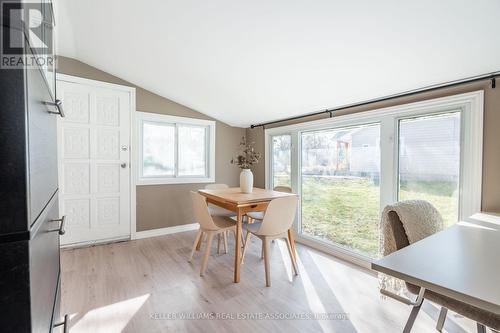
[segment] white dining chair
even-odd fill
[[[248,212],[246,215],[248,224],[249,223],[253,223],[253,221],[262,221],[265,213],[265,211],[259,211],[255,212]],[[292,189],[290,187],[286,186],[277,186],[272,189],[275,191],[287,193],[292,193]],[[263,252],[261,252],[261,258],[263,258]],[[248,231],[247,233],[247,237],[251,237],[249,236],[248,235]],[[245,243],[245,241],[243,241],[243,246]]]
[[[225,216],[232,217],[236,216],[236,213],[225,209],[223,208],[209,203],[208,205],[210,213],[213,216],[217,215],[218,216]],[[205,189],[212,190],[227,189],[230,187],[226,184],[218,183],[214,184],[209,184],[205,186]]]
[[[209,203],[208,205],[209,209],[210,215],[215,216],[235,217],[236,213],[218,206]],[[205,185],[205,189],[212,190],[224,189],[228,189],[230,187],[226,184],[220,183],[216,183],[212,184]],[[222,234],[224,241],[224,248],[226,254],[227,252],[227,232]],[[220,254],[221,234],[218,234],[217,245],[217,254]]]
[[[204,275],[206,269],[207,263],[211,248],[213,238],[215,235],[226,234],[227,231],[231,230],[236,234],[236,224],[234,220],[229,217],[225,216],[210,215],[206,200],[206,198],[199,193],[191,191],[192,204],[195,217],[200,226],[194,242],[190,256],[188,261],[191,262],[195,251],[203,233],[207,235],[206,249],[203,255],[200,271],[200,276]],[[225,251],[227,254],[227,239],[225,236]]]
[[[291,243],[288,232],[292,225],[295,218],[298,201],[297,196],[290,196],[272,200],[269,204],[266,211],[262,222],[256,222],[242,225],[248,231],[246,237],[244,248],[243,248],[241,261],[243,262],[247,247],[249,246],[250,235],[252,234],[262,240],[262,249],[265,265],[266,286],[269,287],[271,285],[269,261],[269,241],[276,239],[285,239],[292,264],[293,274],[298,275],[297,265],[293,251],[294,247]]]
[[[259,211],[257,212],[249,212],[246,214],[249,219],[250,224],[252,221],[253,220],[262,221],[264,216],[265,211]],[[288,193],[292,193],[292,189],[290,187],[286,186],[277,186],[272,189],[275,191]]]

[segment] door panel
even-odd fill
[[[349,250],[373,257],[377,254],[379,233],[378,229],[380,209],[380,124],[367,124],[359,126],[346,127],[305,132],[301,133],[301,228],[300,232],[304,235],[333,243]]]
[[[40,217],[42,220],[39,228],[30,242],[30,276],[32,327],[32,332],[50,332],[52,314],[58,281],[60,268],[59,245],[59,235],[58,231],[60,226],[59,216],[58,199],[56,195],[50,202],[47,208]]]
[[[63,244],[67,244],[125,237],[130,235],[130,158],[129,154],[130,140],[130,93],[118,90],[60,81],[58,85],[59,95],[63,98],[66,108],[67,117],[59,123],[59,162],[62,168],[61,178],[61,209],[67,217],[67,233],[62,239]]]
[[[292,187],[292,175],[291,171],[292,167],[292,157],[291,153],[292,149],[292,136],[289,134],[285,134],[283,135],[277,135],[272,137],[272,182],[271,187],[282,186]]]
[[[52,98],[39,68],[26,70],[27,76],[27,85],[28,121],[29,133],[28,137],[29,147],[29,172],[30,226],[35,221],[57,189],[58,185],[57,144],[57,120],[58,116],[49,113],[49,108],[52,108],[44,103],[52,101]]]
[[[459,189],[460,167],[460,138],[461,116],[460,111],[449,113],[417,117],[399,120],[399,200],[410,200],[415,199],[428,201],[436,207],[443,217],[445,226],[449,226],[459,221]]]

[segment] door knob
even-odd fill
[[[127,167],[127,163],[121,163],[121,168],[126,168]]]

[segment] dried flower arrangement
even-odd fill
[[[247,143],[246,138],[242,136],[239,149],[236,156],[231,160],[231,164],[235,164],[241,169],[250,169],[254,165],[258,163],[261,157],[261,153],[256,152],[254,147],[254,143]]]

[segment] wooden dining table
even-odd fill
[[[272,200],[279,198],[291,196],[296,196],[296,194],[275,191],[258,188],[254,188],[252,193],[243,193],[239,188],[217,189],[204,189],[197,191],[202,195],[206,197],[207,202],[234,212],[237,218],[236,223],[234,274],[234,282],[237,283],[240,281],[241,247],[241,240],[243,218],[247,212],[264,211]],[[295,257],[295,244],[293,236],[293,230],[291,227],[288,232],[293,254]]]

